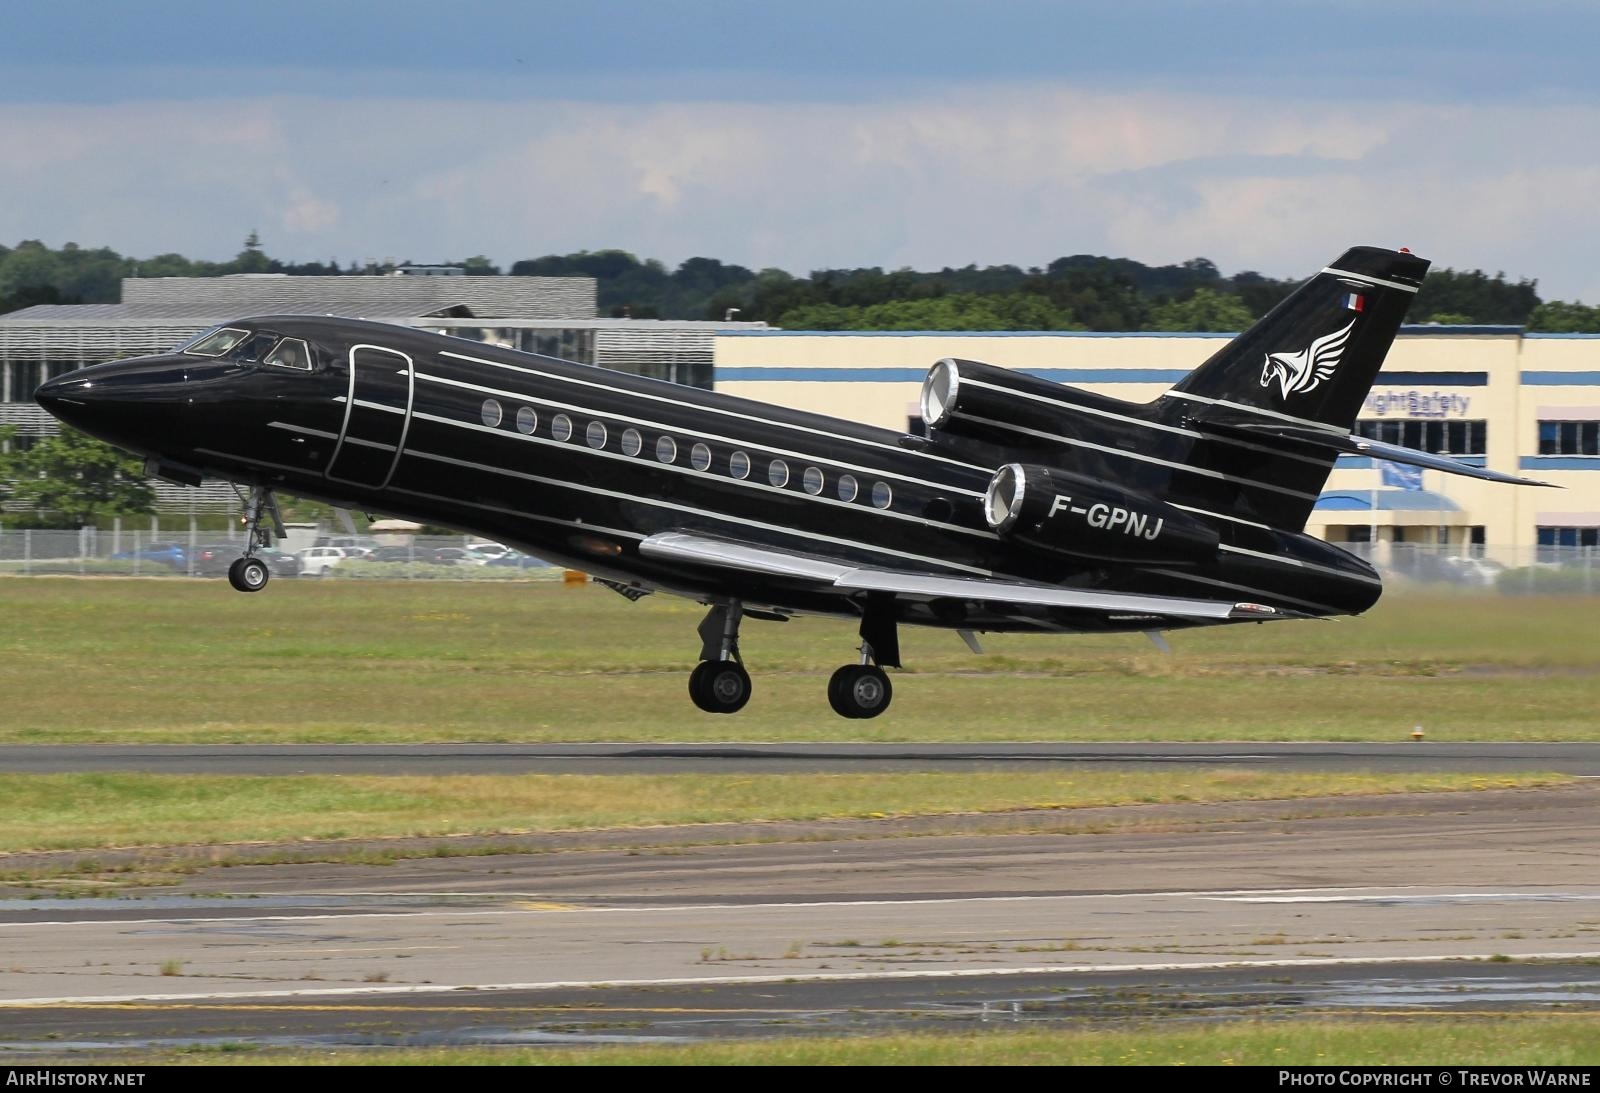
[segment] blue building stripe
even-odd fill
[[[718,366],[715,372],[716,382],[795,382],[814,381],[837,382],[922,382],[928,373],[926,368],[775,367],[738,367]],[[1044,369],[1017,370],[1022,373],[1057,382],[1079,384],[1152,383],[1172,385],[1189,374],[1187,369]]]
[[[805,330],[768,328],[763,329],[721,330],[716,332],[718,337],[855,337],[1024,338],[1031,337],[1120,339],[1139,338],[1230,339],[1238,335],[1234,332],[1176,332],[1154,331],[1119,332],[1090,331],[975,331],[925,330]]]
[[[1371,469],[1377,466],[1380,461],[1368,456],[1341,455],[1337,458],[1335,469]],[[1486,457],[1482,455],[1465,455],[1461,456],[1449,456],[1452,460],[1463,465],[1481,468],[1486,466]]]
[[[1380,372],[1374,382],[1374,386],[1390,386],[1397,385],[1412,386],[1425,385],[1459,387],[1480,387],[1488,385],[1488,374],[1484,372],[1447,372],[1396,371],[1392,372]]]
[[[1520,468],[1526,470],[1559,470],[1600,471],[1600,456],[1573,456],[1551,455],[1539,456],[1521,456],[1520,461]]]
[[[1558,386],[1583,386],[1600,385],[1600,371],[1523,371],[1520,375],[1521,383],[1525,385]]]

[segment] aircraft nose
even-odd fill
[[[37,388],[33,394],[38,404],[60,420],[93,435],[125,447],[144,448],[150,439],[177,425],[186,401],[184,383],[186,376],[184,363],[160,357],[92,366],[51,379]]]

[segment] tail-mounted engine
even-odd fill
[[[1040,549],[1093,561],[1180,564],[1204,562],[1217,555],[1219,533],[1183,511],[1161,501],[1057,469],[1015,463],[1002,466],[993,476],[985,495],[985,520],[1002,537]]]

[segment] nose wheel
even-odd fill
[[[230,585],[236,590],[242,592],[256,592],[264,588],[268,582],[270,575],[269,567],[259,559],[247,556],[235,560],[229,567],[228,578]]]

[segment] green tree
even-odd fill
[[[0,455],[0,498],[12,509],[32,510],[47,522],[71,528],[92,525],[105,517],[152,514],[156,496],[137,458],[78,431],[64,427],[60,435],[37,440],[28,450],[13,450]],[[0,443],[15,440],[15,428],[0,430]]]
[[[1071,314],[1057,309],[1044,297],[1021,294],[993,295],[956,294],[916,300],[891,300],[863,307],[817,304],[796,309],[781,316],[780,325],[788,329],[844,330],[1052,330],[1081,329]]]
[[[1525,279],[1514,283],[1507,281],[1503,272],[1491,277],[1480,270],[1462,271],[1444,269],[1430,272],[1413,300],[1407,316],[1409,322],[1435,321],[1440,313],[1458,316],[1470,316],[1476,323],[1521,325],[1527,322],[1532,312],[1541,302],[1537,294],[1537,281]]]
[[[1552,301],[1538,305],[1529,317],[1527,327],[1530,331],[1559,333],[1600,333],[1600,307],[1591,307],[1576,302]]]
[[[252,229],[244,243],[244,248],[229,265],[229,272],[244,273],[261,273],[270,272],[273,264],[264,252],[258,233]]]
[[[1186,299],[1168,301],[1155,307],[1152,313],[1150,329],[1161,331],[1186,332],[1234,332],[1243,330],[1252,323],[1253,317],[1248,307],[1236,297],[1206,288],[1198,288]]]

